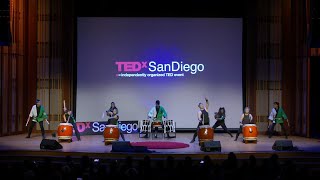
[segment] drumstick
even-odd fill
[[[29,122],[30,118],[30,116],[27,120],[26,125],[27,126]]]
[[[50,124],[46,118],[47,125],[48,124],[49,125]]]
[[[69,115],[67,122],[68,124],[69,122],[69,120],[71,115]]]
[[[63,100],[63,105],[64,110],[65,112],[66,108],[65,100]]]

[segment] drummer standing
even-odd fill
[[[269,126],[269,138],[271,138],[273,134],[274,130],[274,127],[277,123],[280,124],[281,127],[284,132],[286,140],[288,137],[288,135],[286,129],[284,125],[284,120],[286,120],[288,124],[288,126],[290,126],[289,123],[287,116],[284,111],[279,105],[279,102],[274,102],[274,107],[271,112],[268,119],[273,123],[270,125]]]
[[[154,106],[150,111],[149,110],[148,117],[153,119],[155,121],[160,121],[162,125],[163,128],[163,126],[162,117],[167,118],[167,113],[163,106],[160,106],[160,101],[158,100],[156,100],[155,104],[155,108]],[[157,138],[158,127],[155,127],[155,138]],[[168,132],[168,134],[167,134],[169,138],[171,137]],[[148,137],[148,133],[144,136],[147,137]]]
[[[45,138],[45,133],[43,124],[43,120],[46,120],[48,124],[47,117],[47,115],[44,108],[41,104],[41,102],[38,98],[36,101],[36,105],[33,105],[28,118],[27,120],[26,127],[31,117],[32,119],[32,121],[28,131],[28,136],[27,134],[26,138],[30,138],[30,137],[32,130],[36,123],[39,123],[41,129],[42,137],[44,140]]]
[[[195,132],[193,137],[190,143],[193,143],[198,134],[199,128],[202,125],[210,125],[209,113],[208,112],[209,106],[209,102],[207,98],[205,98],[206,104],[205,108],[203,104],[204,103],[199,103],[198,106],[200,110],[199,110],[197,115],[198,117],[198,121],[199,121],[196,132]]]
[[[65,112],[63,116],[64,122],[72,124],[76,136],[78,141],[81,141],[80,134],[77,127],[76,122],[76,120],[73,115],[72,111],[68,110],[65,109]]]
[[[118,125],[119,116],[118,113],[119,113],[118,109],[115,104],[115,102],[111,102],[110,108],[106,111],[106,115],[110,117],[108,117],[107,125]],[[124,142],[125,140],[125,138],[123,134],[120,129],[120,135],[123,140]],[[103,113],[102,119],[103,119],[105,115]]]
[[[253,117],[250,113],[250,109],[249,107],[245,107],[244,112],[241,116],[240,126],[238,131],[236,135],[235,141],[237,141],[238,137],[242,131],[243,125],[250,124],[252,123]]]
[[[217,120],[213,126],[212,128],[215,130],[217,127],[221,126],[225,132],[227,132],[232,138],[233,136],[229,130],[228,129],[225,123],[226,116],[226,112],[224,107],[220,107],[218,111],[218,112],[215,113],[215,119]]]

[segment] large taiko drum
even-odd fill
[[[119,139],[120,133],[119,129],[117,125],[106,125],[104,132],[104,139],[105,145],[111,144],[114,141],[118,141]]]
[[[158,120],[155,120],[152,122],[152,126],[155,127],[161,127],[162,125],[162,121]]]
[[[245,126],[244,124],[242,131],[243,129],[243,139],[246,140],[257,140],[258,131],[257,130],[257,126],[254,124],[246,124]]]
[[[214,132],[211,126],[207,125],[203,125],[199,127],[198,135],[199,139],[199,144],[200,144],[206,141],[212,141],[214,137]]]
[[[58,140],[72,140],[73,128],[72,124],[68,123],[60,123],[58,127]]]

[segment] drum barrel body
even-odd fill
[[[60,123],[58,127],[58,139],[61,140],[68,140],[72,139],[73,132],[73,128],[72,124],[68,123]]]
[[[117,125],[106,125],[103,135],[104,135],[104,139],[105,143],[110,143],[114,141],[118,141],[119,139],[120,133],[119,129]]]
[[[214,132],[212,128],[212,127],[205,125],[204,126],[200,126],[199,128],[198,135],[199,139],[199,143],[202,143],[206,141],[212,141],[214,137]]]
[[[252,124],[246,124],[248,125],[244,125],[242,130],[243,132],[243,139],[246,140],[257,140],[257,137],[258,133],[256,125]]]

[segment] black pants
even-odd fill
[[[236,140],[237,140],[239,136],[242,132],[242,130],[243,126],[241,124],[236,135]]]
[[[29,138],[32,132],[33,127],[34,127],[37,122],[31,121],[31,123],[29,127],[28,134]],[[39,123],[41,130],[42,137],[45,138],[45,133],[43,123],[43,121],[39,122]]]
[[[112,119],[108,119],[107,125],[117,125],[117,119],[111,118]],[[119,132],[121,137],[124,142],[125,140],[125,138],[122,132],[121,133],[121,129],[119,129]]]
[[[273,124],[269,126],[269,131],[268,129],[269,133],[268,131],[269,137],[270,138],[271,138],[274,132],[274,128],[276,124],[277,123],[271,123]],[[286,137],[288,136],[288,135],[283,123],[279,123],[283,132],[284,132]]]
[[[231,133],[226,126],[224,120],[217,120],[215,124],[214,124],[212,128],[215,130],[217,127],[221,126],[224,130],[226,132],[232,137],[233,137]]]
[[[194,133],[192,141],[194,141],[198,135],[198,130],[199,132],[200,126],[204,125],[201,123],[203,122],[199,122],[195,133]]]
[[[78,140],[80,140],[80,134],[77,127],[76,122],[72,122],[71,124],[72,124],[74,131],[75,129],[75,134]]]

